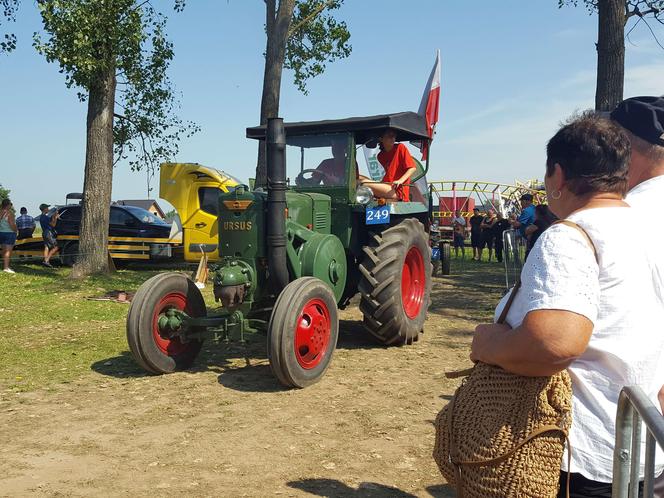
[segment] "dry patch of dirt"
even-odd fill
[[[27,393],[0,393],[0,496],[77,496],[207,496],[446,497],[454,495],[444,484],[432,458],[434,416],[451,397],[458,382],[445,379],[442,372],[466,366],[469,341],[476,322],[488,319],[500,293],[501,269],[480,264],[477,269],[455,277],[436,279],[426,332],[413,347],[377,348],[363,333],[356,306],[343,311],[339,344],[330,368],[322,381],[304,390],[283,390],[272,376],[265,355],[264,336],[256,336],[245,346],[224,347],[207,344],[195,371],[158,377],[120,374],[113,365],[127,363],[123,357],[109,358],[91,365],[91,371],[73,383]]]

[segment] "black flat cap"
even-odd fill
[[[664,147],[664,97],[646,96],[641,96],[627,99],[620,103],[611,113],[611,118],[625,128],[637,136],[650,143]]]

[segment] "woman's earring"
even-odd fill
[[[551,193],[551,198],[554,200],[558,200],[561,198],[562,194],[563,193],[559,190],[558,190]]]

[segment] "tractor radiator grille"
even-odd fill
[[[317,232],[329,233],[330,229],[329,213],[323,212],[317,212],[314,216],[314,230]]]

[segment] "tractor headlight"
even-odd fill
[[[373,197],[373,193],[371,189],[366,186],[362,185],[356,188],[356,200],[359,204],[366,205],[371,201]]]

